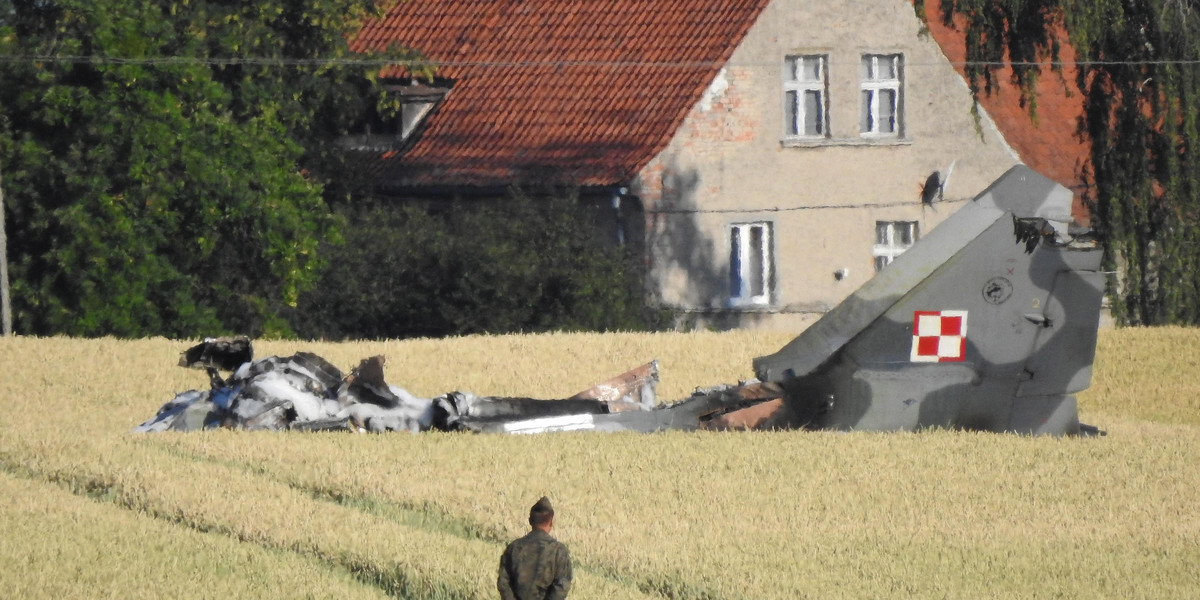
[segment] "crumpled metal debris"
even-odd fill
[[[208,371],[211,389],[185,391],[163,405],[154,417],[134,428],[134,432],[188,431],[221,427],[252,430],[342,430],[378,432],[394,431],[417,432],[431,430],[487,430],[483,425],[495,421],[570,414],[603,414],[656,408],[657,361],[653,361],[563,400],[550,401],[527,398],[486,397],[458,391],[429,399],[418,397],[384,380],[385,356],[367,357],[347,374],[316,354],[302,351],[287,357],[271,356],[253,361],[252,343],[247,337],[209,338],[183,352],[178,365]],[[220,371],[233,371],[227,378]]]

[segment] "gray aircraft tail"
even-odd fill
[[[778,352],[753,361],[759,380],[778,383],[787,390],[787,403],[807,427],[880,430],[949,427],[1042,434],[1075,434],[1080,429],[1073,395],[1089,386],[1104,282],[1100,248],[1070,229],[1072,193],[1024,166],[1016,166],[927,235],[829,313]]]

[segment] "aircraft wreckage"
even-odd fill
[[[460,430],[513,433],[591,430],[595,431],[800,428],[846,430],[911,430],[933,427],[1054,435],[1093,433],[1095,429],[1079,424],[1074,394],[1090,385],[1105,276],[1100,270],[1102,252],[1087,231],[1071,229],[1072,192],[1023,166],[1016,166],[947,219],[888,266],[778,352],[753,360],[757,380],[696,391],[690,398],[665,404],[656,400],[657,365],[654,361],[567,399],[554,401],[480,396],[458,391],[431,399],[417,398],[383,380],[383,357],[369,357],[347,374],[310,352],[253,360],[250,339],[210,339],[184,352],[179,364],[209,370],[211,390],[180,393],[135,432],[210,428],[390,431]]]

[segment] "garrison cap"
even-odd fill
[[[554,510],[548,497],[543,496],[530,508],[530,516],[532,519],[535,515],[540,516],[553,516]]]

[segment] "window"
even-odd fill
[[[345,148],[377,151],[395,149],[416,132],[424,120],[451,90],[452,81],[441,79],[429,82],[404,79],[390,81],[383,85],[391,100],[395,100],[397,110],[391,111],[376,108],[361,116],[358,122],[350,127],[351,134],[342,137],[338,142]]]
[[[804,56],[790,56],[785,59],[785,80],[784,84],[786,112],[786,135],[798,137],[823,137],[827,135],[827,94],[826,57],[822,55],[806,55]]]
[[[919,236],[918,223],[914,221],[877,221],[875,227],[875,243],[873,250],[875,269],[877,273],[915,243]]]
[[[770,303],[773,272],[772,243],[772,225],[768,222],[733,224],[730,230],[730,303],[735,306],[756,305],[765,305]]]
[[[860,67],[861,89],[861,107],[860,130],[863,136],[899,136],[901,132],[901,94],[902,56],[898,54],[886,55],[867,54],[862,56]]]

